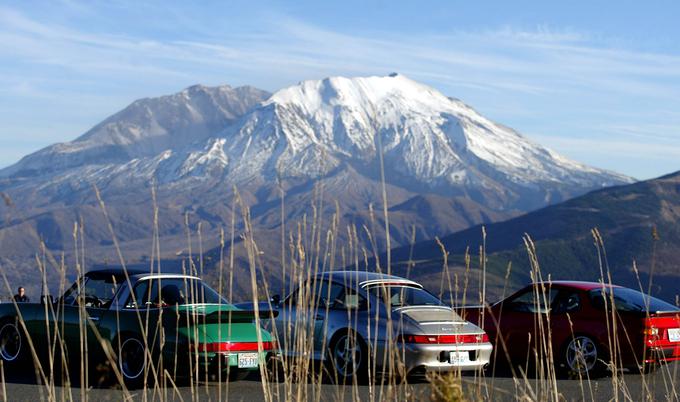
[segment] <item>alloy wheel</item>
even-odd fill
[[[591,372],[598,362],[598,350],[594,341],[586,336],[578,336],[571,340],[566,351],[566,361],[568,366],[572,371],[583,374]]]
[[[22,343],[20,332],[15,324],[11,323],[6,323],[0,330],[0,357],[5,361],[9,362],[17,360],[21,351]]]
[[[363,356],[359,340],[350,336],[349,334],[345,334],[335,342],[332,355],[334,367],[337,373],[341,376],[347,378],[351,377],[356,374],[358,369],[361,365]]]
[[[143,373],[146,361],[146,352],[142,342],[134,338],[126,339],[121,346],[119,359],[121,372],[126,379],[131,380],[137,379]]]

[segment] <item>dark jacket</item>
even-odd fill
[[[17,293],[15,296],[14,294],[14,299],[17,303],[21,302],[25,302],[26,303],[30,302],[30,300],[28,296],[24,295],[25,296],[19,296]]]

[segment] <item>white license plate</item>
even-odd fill
[[[259,360],[258,353],[238,353],[238,368],[249,368],[258,367]]]
[[[668,335],[669,341],[674,342],[680,342],[680,328],[670,328],[672,329],[668,329]]]
[[[449,359],[450,364],[459,365],[466,364],[470,362],[469,357],[469,352],[465,351],[463,352],[459,352],[455,351],[457,352],[450,352]]]

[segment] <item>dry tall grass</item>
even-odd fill
[[[283,357],[260,367],[259,374],[262,394],[267,401],[296,400],[320,401],[329,397],[326,384],[341,383],[333,388],[333,398],[359,400],[361,395],[368,395],[369,400],[409,400],[419,397],[403,370],[404,352],[394,340],[397,334],[387,332],[388,344],[395,345],[384,355],[371,358],[367,378],[356,378],[344,384],[327,365],[312,361],[315,342],[321,341],[325,348],[329,340],[315,332],[314,315],[330,307],[323,304],[317,274],[348,266],[378,272],[391,273],[390,257],[382,266],[376,242],[376,225],[340,227],[341,210],[336,204],[334,213],[328,218],[321,213],[324,207],[323,188],[319,187],[311,207],[312,215],[294,223],[284,223],[285,195],[281,189],[281,288],[288,292],[300,289],[293,300],[298,316],[280,334],[271,321],[257,319],[257,326],[271,329],[275,337],[293,347],[289,357]],[[154,357],[151,344],[164,345],[166,337],[159,322],[149,322],[148,315],[138,310],[137,318],[145,336],[146,359],[143,392],[128,389],[118,368],[116,351],[121,345],[108,345],[82,305],[79,310],[80,361],[73,363],[63,345],[64,327],[47,325],[49,320],[59,316],[61,304],[44,304],[45,324],[50,353],[47,359],[39,359],[31,338],[27,338],[31,355],[33,371],[42,399],[49,401],[91,399],[92,386],[119,387],[121,398],[159,401],[183,399],[188,388],[191,401],[211,399],[225,400],[231,396],[229,375],[224,382],[194,368],[200,367],[198,357],[190,361],[192,374],[186,383],[178,384],[175,375],[177,369]],[[427,395],[434,400],[495,400],[500,398],[543,401],[560,401],[565,399],[561,389],[563,385],[556,367],[556,352],[552,347],[549,312],[535,321],[540,336],[524,365],[509,367],[513,390],[497,387],[497,366],[495,360],[486,371],[428,376],[432,391]],[[275,292],[267,279],[274,267],[265,266],[261,255],[274,251],[259,249],[256,234],[251,224],[249,208],[235,190],[231,227],[220,235],[220,259],[216,266],[217,290],[232,300],[234,285],[236,241],[239,237],[248,257],[249,285],[256,311],[259,301],[269,301]],[[678,400],[676,366],[662,366],[657,374],[640,373],[642,389],[639,393],[631,389],[621,372],[620,355],[624,330],[617,325],[617,312],[612,308],[607,311],[610,356],[606,362],[610,373],[605,381],[614,400],[634,400],[634,394],[653,401],[661,386],[668,400]],[[454,308],[473,303],[488,306],[486,282],[487,278],[485,244],[487,233],[481,232],[482,245],[476,254],[466,253],[464,275],[451,272],[445,247],[437,240],[442,252],[443,262],[439,294],[449,294]],[[36,262],[44,290],[48,290],[47,271],[54,270],[59,273],[58,293],[62,295],[67,286],[66,273],[73,270],[80,276],[86,271],[85,263],[84,222],[75,222],[74,227],[74,261],[68,264],[62,255],[57,266],[45,262],[56,260],[42,244]],[[186,233],[189,256],[182,266],[185,273],[202,276],[206,270],[201,225],[192,231],[186,218]],[[533,280],[545,284],[535,289],[534,300],[537,308],[548,305],[549,277],[544,277],[532,238],[525,236],[525,243]],[[153,189],[154,222],[149,273],[162,273],[158,215],[155,193]],[[602,379],[597,382],[585,375],[570,380],[578,385],[578,400],[598,400]],[[594,246],[599,256],[601,283],[612,284],[604,241],[597,230],[592,231]],[[94,188],[122,268],[126,268],[126,262],[99,190]],[[89,362],[91,336],[105,350],[107,362]],[[368,344],[374,346],[378,341],[377,316],[367,321]],[[0,391],[4,400],[11,400],[13,395],[7,395],[5,368],[0,364]],[[497,355],[509,358],[508,346],[498,339],[494,346]],[[512,267],[508,265],[502,294],[506,296]],[[14,303],[22,330],[27,331],[19,306]],[[10,293],[12,288],[2,269],[5,289]],[[360,237],[362,231],[369,240],[367,247]],[[103,368],[108,374],[105,383],[100,375]],[[417,264],[409,264],[408,271],[418,270]],[[494,324],[499,325],[502,317],[492,317]],[[386,218],[386,238],[389,239],[389,222]],[[367,266],[371,256],[376,262],[373,267]],[[470,289],[473,278],[480,285]]]

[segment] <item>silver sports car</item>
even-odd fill
[[[369,372],[378,374],[421,375],[429,371],[477,370],[488,364],[492,348],[486,333],[475,325],[464,320],[454,311],[416,282],[395,276],[355,271],[332,271],[313,276],[307,281],[298,284],[297,289],[282,300],[275,295],[269,303],[260,303],[260,308],[278,310],[278,316],[262,324],[277,337],[283,354],[288,357],[301,356],[324,362],[342,381],[365,377]]]

